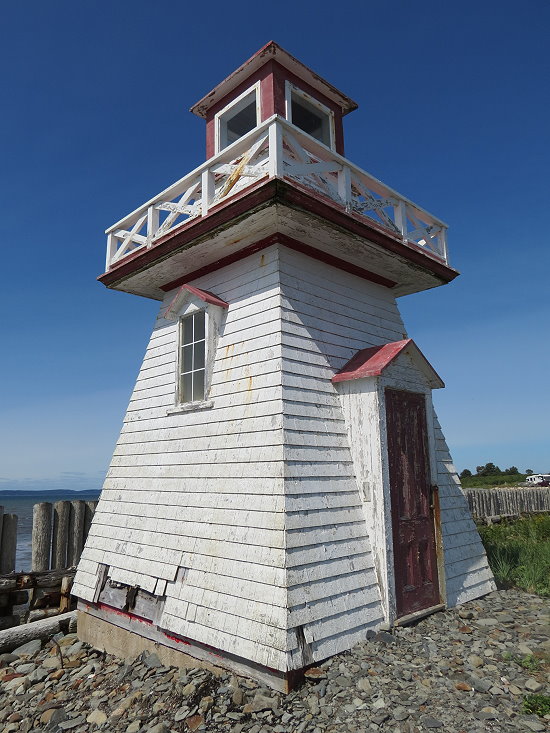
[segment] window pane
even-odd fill
[[[193,397],[192,392],[192,373],[189,373],[182,376],[181,381],[181,402],[188,402],[192,401]]]
[[[254,98],[247,106],[227,119],[226,123],[227,127],[227,144],[230,144],[246,134],[255,127],[257,123],[256,116],[256,102]]]
[[[188,316],[182,320],[182,343],[187,344],[191,343],[193,339],[193,316]]]
[[[193,401],[202,400],[204,399],[204,390],[205,370],[200,370],[193,373]]]
[[[194,357],[193,370],[204,369],[205,365],[205,341],[194,344]]]
[[[193,368],[192,359],[193,345],[183,346],[182,353],[181,372],[190,372]]]
[[[205,338],[205,314],[204,310],[194,314],[194,334],[193,341],[198,341]]]
[[[325,144],[330,147],[330,131],[329,116],[300,97],[292,95],[292,123],[307,133]]]

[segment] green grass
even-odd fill
[[[530,714],[535,714],[541,717],[550,714],[550,696],[544,695],[534,694],[525,696],[523,702],[523,712]]]
[[[475,475],[461,479],[462,488],[490,488],[508,486],[516,486],[526,481],[526,474],[501,474],[499,475],[479,476]]]
[[[539,658],[532,655],[518,655],[507,652],[503,652],[502,658],[507,661],[512,661],[524,669],[531,671],[537,671],[546,667],[544,655]]]
[[[515,586],[532,593],[550,597],[550,515],[540,515],[495,525],[478,527],[485,547],[490,565],[498,585],[505,588]]]

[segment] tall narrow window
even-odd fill
[[[200,310],[180,319],[180,345],[179,368],[179,402],[194,402],[204,400],[205,394],[205,358],[206,354],[205,323],[205,310]]]

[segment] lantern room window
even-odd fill
[[[334,149],[334,127],[333,112],[324,105],[296,87],[287,82],[286,96],[287,118],[290,122],[328,147]]]
[[[206,350],[206,333],[205,310],[200,310],[180,319],[180,343],[179,366],[179,403],[185,403],[202,401],[205,397],[205,372]]]
[[[259,123],[260,118],[259,99],[259,86],[257,83],[253,88],[249,89],[215,115],[216,135],[216,148],[218,152],[235,142],[256,127]]]

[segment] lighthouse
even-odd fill
[[[345,158],[343,120],[358,104],[272,41],[190,108],[206,122],[206,161],[108,229],[106,267],[99,279],[107,287],[159,301],[159,309],[72,588],[79,601],[79,634],[92,645],[120,654],[153,647],[176,658],[184,655],[255,677],[280,690],[288,690],[304,669],[365,639],[369,630],[387,629],[484,595],[496,587],[432,404],[432,392],[445,384],[407,332],[398,309],[398,298],[448,283],[458,275],[448,262],[445,223]]]

